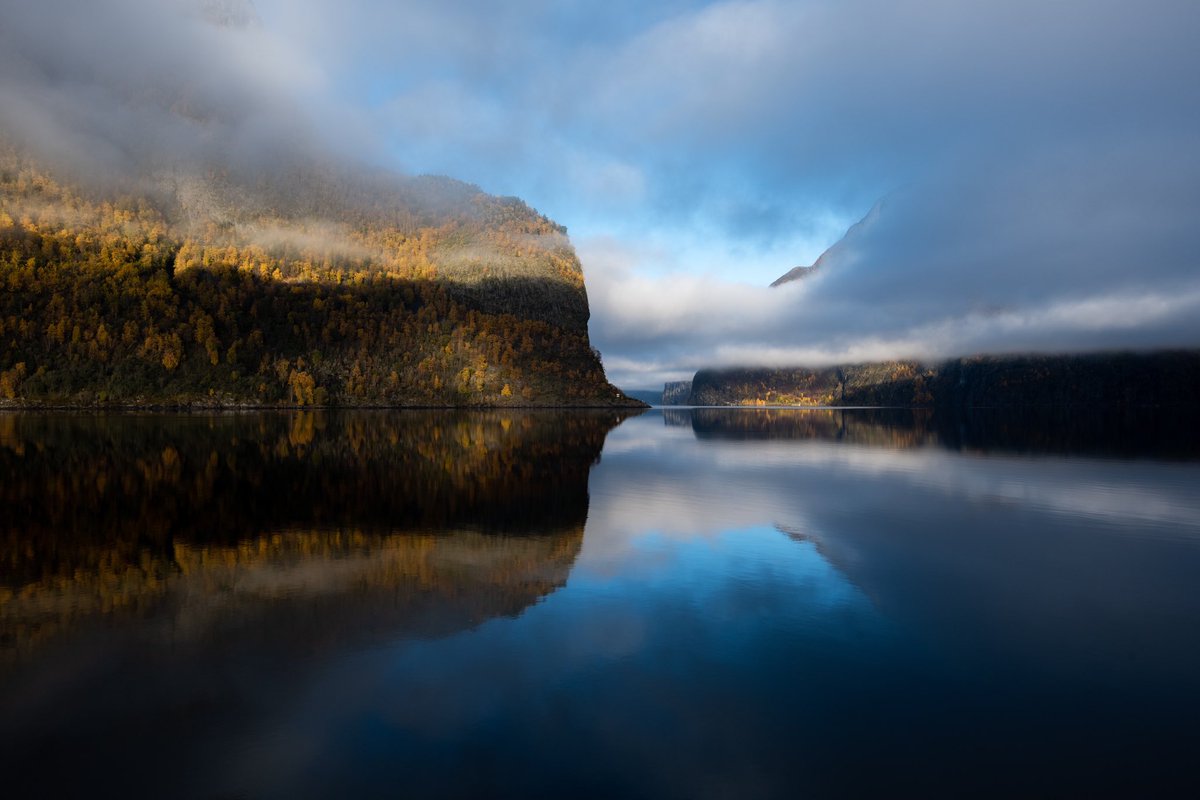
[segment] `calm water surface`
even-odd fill
[[[0,772],[6,796],[309,797],[610,796],[615,797],[1198,796],[1200,785],[1200,423],[1185,413],[974,415],[949,420],[913,412],[745,410],[608,413],[394,412],[207,415],[0,415]]]

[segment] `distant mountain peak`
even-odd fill
[[[783,284],[807,278],[816,272],[819,268],[822,255],[812,266],[796,266],[770,284],[771,287],[777,287]]]
[[[806,279],[826,268],[838,250],[844,248],[847,242],[860,234],[877,220],[882,211],[884,201],[880,199],[863,218],[851,226],[841,238],[827,249],[810,266],[796,266],[770,284],[771,287],[778,287],[785,284]]]

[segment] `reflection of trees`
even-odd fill
[[[470,412],[323,413],[156,417],[0,416],[0,502],[7,511],[0,525],[3,561],[0,583],[0,634],[8,646],[21,647],[83,617],[119,610],[142,611],[185,596],[195,609],[292,599],[386,592],[392,609],[443,601],[470,619],[516,612],[562,583],[579,548],[587,512],[587,477],[618,414]]]
[[[837,441],[881,447],[915,447],[937,442],[931,426],[931,413],[923,409],[876,409],[847,411],[834,409],[697,409],[692,411],[692,427],[697,437],[719,439],[776,439]]]
[[[1141,458],[1200,459],[1200,419],[1195,408],[1142,406],[1093,408],[1057,406],[1043,406],[1018,409],[979,409],[956,412],[939,410],[935,417],[940,440],[947,448],[988,452],[1003,452]]]
[[[790,440],[838,441],[868,446],[900,448],[935,446],[967,451],[1131,457],[1200,458],[1200,419],[1187,408],[1088,408],[1049,406],[1014,409],[703,409],[672,411],[676,417],[667,424],[679,424],[688,414],[696,436],[703,439]]]

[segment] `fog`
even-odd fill
[[[570,229],[587,277],[593,336],[613,380],[626,387],[652,386],[708,366],[823,363],[896,357],[933,358],[979,352],[1133,349],[1200,346],[1200,83],[1200,6],[1186,0],[957,3],[944,0],[777,1],[551,4],[536,0],[379,3],[362,0],[156,1],[0,0],[0,130],[49,158],[96,176],[151,174],[218,162],[234,171],[270,170],[296,157],[447,174],[500,194],[517,194]],[[795,265],[809,263],[880,200],[881,213],[831,252],[814,278],[774,289],[767,285]]]
[[[318,65],[311,62],[301,48],[264,28],[249,0],[41,0],[37,3],[0,0],[0,133],[57,170],[105,183],[212,167],[234,174],[262,174],[297,162],[335,159],[364,146],[349,125],[333,136],[321,121],[344,111]]]

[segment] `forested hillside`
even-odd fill
[[[695,375],[689,402],[696,405],[753,405],[935,407],[940,409],[1090,406],[1118,407],[1168,405],[1195,406],[1200,400],[1195,391],[1200,384],[1200,350],[1143,353],[1103,353],[1072,355],[986,356],[952,359],[930,365],[909,361],[882,362],[819,368],[775,368],[703,370]]]
[[[230,176],[220,169],[139,176],[122,184],[72,179],[46,170],[13,147],[0,150],[0,404],[236,405],[611,405],[631,402],[608,383],[587,335],[588,310],[581,269],[563,229],[514,198],[494,198],[458,181],[304,168],[287,173]]]

